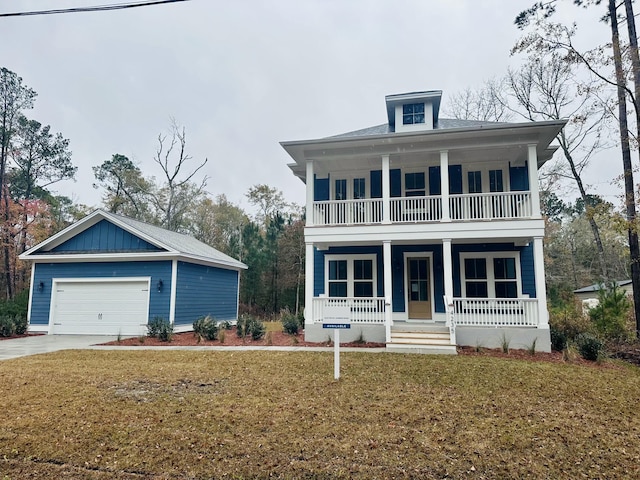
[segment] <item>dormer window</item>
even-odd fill
[[[425,123],[425,103],[414,103],[412,104],[403,104],[403,125],[421,124]]]

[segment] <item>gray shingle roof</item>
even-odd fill
[[[599,291],[602,285],[603,284],[594,284],[589,286],[588,286],[575,290],[574,289],[574,293],[587,293]],[[618,287],[622,287],[630,284],[633,282],[630,280],[619,280],[621,281],[616,281],[615,283]]]
[[[485,126],[492,126],[505,125],[505,122],[497,122],[470,120],[439,118],[434,130],[438,130],[462,128],[475,128]],[[384,124],[370,127],[337,135],[329,137],[327,138],[352,138],[368,136],[375,136],[395,133],[394,129],[387,123]]]
[[[238,268],[247,268],[245,264],[190,236],[172,231],[123,216],[101,210],[104,217],[108,218],[112,218],[127,225],[133,229],[153,239],[158,243],[185,255],[199,257]]]

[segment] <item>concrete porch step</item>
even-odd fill
[[[387,351],[395,352],[410,353],[447,354],[456,354],[456,346],[452,344],[448,327],[444,326],[430,324],[426,325],[394,325],[391,330],[391,340],[387,345]]]

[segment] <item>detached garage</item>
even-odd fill
[[[191,330],[193,321],[201,316],[210,315],[219,320],[237,320],[240,271],[247,268],[244,264],[193,238],[102,210],[97,210],[83,219],[22,254],[19,258],[32,262],[31,287],[29,302],[29,331],[56,334],[144,335],[148,321],[156,316],[172,321],[176,332]]]

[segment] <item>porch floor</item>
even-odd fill
[[[450,354],[455,355],[457,352],[456,345],[451,342],[450,332],[448,327],[437,323],[431,323],[395,322],[391,329],[391,341],[386,345],[387,351],[393,352],[406,353],[445,354]]]

